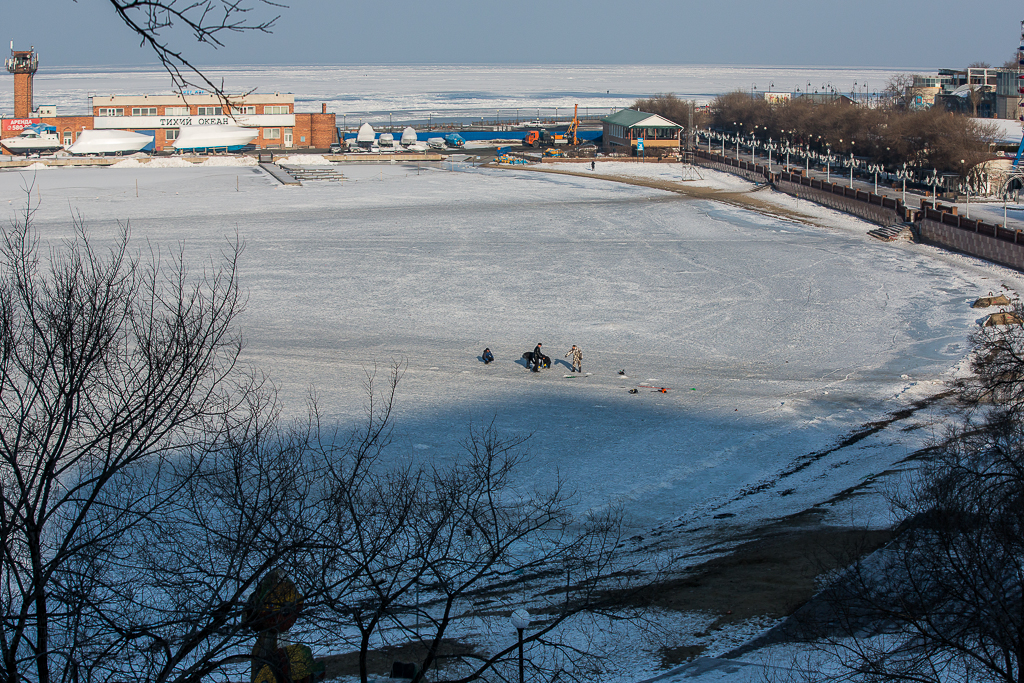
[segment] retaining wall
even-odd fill
[[[882,226],[888,226],[904,222],[905,211],[900,202],[871,193],[860,192],[846,187],[793,174],[783,173],[775,183],[776,188],[785,193],[848,213]]]
[[[918,226],[918,230],[921,241],[982,258],[1020,270],[1024,270],[1024,233],[945,212],[924,208]]]

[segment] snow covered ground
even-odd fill
[[[717,190],[737,192],[748,191],[753,188],[753,184],[738,176],[701,168],[697,169],[699,177],[689,174],[684,178],[683,166],[678,163],[642,163],[626,161],[608,161],[603,159],[595,161],[594,174],[633,178],[650,179],[684,183],[688,186],[713,188]],[[544,168],[584,173],[589,172],[589,164],[583,163],[556,162],[544,165]]]
[[[823,502],[826,522],[883,524],[886,514],[878,496],[828,503],[839,493],[896,464],[940,429],[936,412],[925,410],[843,447],[843,437],[941,389],[963,358],[968,334],[982,316],[969,303],[991,290],[1024,288],[1020,274],[921,245],[884,244],[865,235],[870,226],[850,217],[764,190],[756,196],[818,217],[818,227],[725,204],[597,179],[457,164],[353,164],[341,167],[348,181],[284,187],[257,168],[204,165],[163,169],[125,161],[114,167],[0,173],[0,197],[13,217],[30,186],[37,228],[51,244],[70,234],[70,214],[80,214],[97,240],[112,237],[118,221],[129,221],[136,247],[184,245],[197,264],[214,259],[237,234],[246,244],[240,275],[249,299],[243,321],[247,359],[271,375],[293,415],[312,386],[329,418],[347,426],[362,416],[365,374],[396,359],[408,366],[397,395],[396,457],[452,458],[469,424],[491,421],[504,433],[530,433],[531,465],[521,485],[544,485],[560,473],[577,489],[581,509],[623,504],[637,536],[696,563],[705,545]],[[598,173],[679,173],[679,167],[599,162]],[[519,359],[539,341],[556,364],[548,371],[529,373]],[[751,186],[730,176],[702,170],[707,186],[733,191]],[[572,377],[562,357],[572,343],[584,349],[583,376]],[[653,671],[650,657],[620,676],[634,680]],[[729,650],[736,634],[725,634],[709,655]],[[477,357],[487,345],[498,359],[486,367]]]

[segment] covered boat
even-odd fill
[[[407,147],[418,142],[418,138],[415,129],[410,126],[405,128],[401,136],[400,143],[403,147]]]
[[[55,127],[43,124],[34,124],[24,128],[18,136],[4,139],[1,144],[14,154],[23,154],[54,151],[63,147]]]
[[[140,151],[147,147],[152,147],[154,136],[122,130],[83,130],[78,134],[77,139],[67,150],[70,154],[115,154],[132,153]]]
[[[203,125],[182,127],[178,136],[173,145],[174,149],[180,151],[215,150],[238,151],[250,143],[258,136],[259,130],[255,128],[246,128],[230,125]]]
[[[371,125],[367,123],[363,123],[358,130],[356,138],[356,141],[359,146],[365,148],[370,148],[374,143],[377,135]]]

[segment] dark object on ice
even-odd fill
[[[551,368],[551,358],[541,353],[528,351],[523,353],[522,358],[527,361],[527,365],[532,371],[537,371],[541,365],[546,368]]]
[[[417,665],[414,663],[408,663],[396,661],[393,663],[390,678],[395,679],[411,679],[415,677],[417,673]]]
[[[618,372],[619,375],[624,375],[626,374],[624,370],[624,369]]]
[[[633,394],[638,394],[638,389],[634,388],[631,388],[628,392],[628,393]]]
[[[494,361],[494,357],[492,353],[489,348],[485,348],[481,356],[482,359],[485,364],[489,364],[489,363]]]

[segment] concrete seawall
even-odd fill
[[[777,189],[790,195],[814,202],[834,209],[855,215],[863,219],[882,226],[888,226],[903,222],[903,217],[900,212],[900,202],[893,202],[894,206],[886,206],[883,201],[865,201],[856,197],[850,197],[835,191],[849,189],[812,180],[818,187],[780,178],[774,183]],[[876,195],[870,195],[869,200],[882,200],[887,199]],[[777,174],[787,176],[791,174]]]
[[[1010,230],[1003,227],[965,218],[955,214],[925,208],[917,225],[919,237],[922,242],[939,246],[955,251],[983,258],[1024,272],[1024,235],[1020,231]]]

